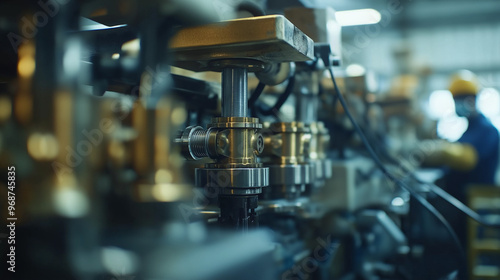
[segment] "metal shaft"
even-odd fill
[[[222,117],[247,117],[248,92],[247,75],[247,69],[243,68],[225,68],[222,72]]]
[[[306,124],[309,124],[313,122],[317,121],[317,113],[319,105],[318,102],[318,96],[311,94],[297,94],[296,97],[297,98],[295,111],[296,115],[296,121],[302,122]]]

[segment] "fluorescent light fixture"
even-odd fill
[[[397,207],[403,206],[405,203],[404,199],[400,197],[396,197],[391,201],[391,205]]]
[[[455,115],[454,116],[450,116],[439,120],[437,124],[437,134],[440,138],[445,139],[449,141],[454,142],[460,139],[460,138],[467,129],[468,127],[468,120],[464,117],[459,117]]]
[[[486,117],[491,118],[497,117],[500,113],[500,93],[496,89],[492,88],[485,88],[478,94],[477,105],[478,108]]]
[[[429,98],[427,111],[428,115],[431,119],[438,120],[451,116],[456,116],[455,111],[455,105],[452,94],[447,90],[436,90],[431,93]]]
[[[431,93],[429,99],[427,111],[428,115],[431,119],[437,120],[437,135],[441,138],[453,142],[458,140],[466,130],[468,126],[468,120],[463,117],[458,117],[455,112],[455,105],[452,94],[447,90],[436,90]]]
[[[118,28],[123,27],[128,25],[125,24],[118,25],[112,26],[107,26],[99,23],[95,21],[91,20],[87,18],[81,17],[80,20],[81,31],[101,30],[106,29]]]
[[[366,71],[364,67],[358,64],[350,64],[346,69],[345,71],[348,77],[357,77],[365,75]]]
[[[349,26],[360,25],[375,24],[381,21],[381,14],[377,10],[371,9],[356,9],[358,10],[353,10],[339,11],[334,14],[338,23],[343,26]]]

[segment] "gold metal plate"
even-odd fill
[[[173,65],[195,71],[204,71],[211,70],[209,66],[210,61],[221,59],[252,59],[264,62],[276,62],[305,61],[313,59],[314,53],[314,44],[312,40],[282,15],[272,15],[232,20],[208,25],[187,28],[180,30],[170,43],[170,48],[173,52],[175,61]]]

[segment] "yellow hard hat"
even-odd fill
[[[453,96],[468,95],[477,95],[479,88],[479,82],[476,75],[470,71],[466,70],[461,70],[452,76],[451,83],[449,89]]]

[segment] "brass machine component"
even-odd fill
[[[257,195],[262,192],[262,187],[269,185],[269,169],[257,162],[257,157],[262,151],[265,142],[259,132],[262,126],[256,118],[247,118],[248,100],[248,71],[257,72],[269,69],[269,64],[275,63],[312,60],[314,50],[312,40],[282,16],[274,15],[239,19],[202,26],[183,29],[171,40],[170,46],[175,57],[174,66],[195,71],[222,71],[222,117],[213,119],[207,130],[196,127],[189,127],[176,141],[182,144],[184,153],[188,159],[198,159],[202,157],[214,158],[214,163],[209,163],[204,168],[196,170],[196,184],[200,187],[216,188],[219,192],[218,200],[221,211],[219,222],[224,225],[245,229],[258,224],[255,210],[257,203]]]
[[[312,169],[314,173],[314,178],[313,187],[320,187],[324,185],[326,179],[330,178],[332,175],[332,164],[331,160],[327,158],[326,150],[328,150],[330,143],[330,135],[328,129],[325,128],[323,122],[313,122],[307,125],[311,130],[311,134],[312,136],[309,156],[308,160],[312,166]]]
[[[298,85],[295,89],[296,104],[295,109],[295,120],[301,122],[310,130],[311,136],[310,147],[309,152],[305,155],[305,162],[310,163],[312,182],[306,186],[306,194],[309,195],[314,192],[319,187],[323,186],[326,179],[331,177],[331,160],[328,159],[325,153],[328,149],[330,138],[329,133],[322,122],[318,122],[319,94],[319,90],[318,86],[319,82],[320,71],[305,71],[303,70],[295,75]]]
[[[92,209],[89,188],[92,178],[83,176],[83,172],[88,165],[93,146],[82,135],[74,116],[78,114],[77,101],[83,108],[88,104],[87,100],[76,95],[76,89],[57,83],[47,83],[44,75],[49,75],[64,67],[50,63],[37,65],[37,52],[49,57],[56,48],[43,48],[40,43],[43,39],[50,40],[50,35],[44,33],[39,41],[27,40],[15,47],[18,54],[17,67],[17,80],[13,98],[2,98],[2,131],[0,139],[1,157],[0,163],[3,167],[12,165],[17,176],[15,184],[16,198],[15,212],[23,223],[41,217],[58,216],[68,218],[83,217]],[[67,59],[71,63],[75,62],[73,57]],[[63,54],[66,49],[56,49]],[[50,30],[50,26],[44,30]]]
[[[269,124],[266,132],[270,133],[265,138],[265,148],[262,156],[267,157],[266,164],[270,170],[270,189],[267,194],[270,199],[278,199],[282,198],[291,199],[295,199],[299,197],[301,193],[305,191],[306,184],[310,184],[312,181],[311,166],[306,162],[306,154],[309,153],[309,147],[311,139],[311,131],[304,123],[298,122],[292,122],[286,123],[282,122]]]
[[[295,120],[302,122],[311,130],[312,137],[310,151],[306,156],[306,161],[310,163],[313,177],[312,184],[306,188],[308,194],[315,192],[315,189],[323,185],[326,178],[332,177],[332,163],[326,156],[325,152],[329,145],[330,138],[327,130],[321,122],[318,122],[318,110],[320,106],[319,85],[324,70],[334,64],[333,56],[341,58],[341,27],[337,22],[335,18],[335,12],[332,8],[321,9],[297,7],[285,9],[286,16],[303,31],[314,40],[318,62],[314,71],[309,67],[302,67],[298,64],[298,70],[296,76],[296,81],[297,85],[294,90],[296,99]]]
[[[318,130],[318,142],[317,151],[318,159],[323,160],[327,158],[327,153],[325,153],[329,150],[330,140],[330,135],[329,130],[325,127],[323,122],[318,122],[316,123]]]
[[[219,117],[213,119],[207,130],[199,126],[195,127],[189,127],[177,138],[177,142],[182,144],[183,155],[190,160],[196,160],[206,157],[210,157],[216,162],[207,164],[205,169],[199,169],[196,173],[196,179],[200,187],[216,187],[220,188],[220,193],[225,194],[257,194],[261,192],[261,188],[267,184],[267,170],[261,166],[263,164],[257,162],[257,156],[262,153],[264,146],[264,139],[259,131],[262,126],[256,118],[240,117]],[[222,177],[216,175],[226,176],[227,180],[218,180]]]
[[[261,163],[257,163],[257,157],[263,150],[264,140],[259,131],[262,127],[258,119],[246,117],[247,111],[248,90],[247,85],[247,68],[242,68],[244,62],[240,60],[232,61],[217,61],[217,65],[225,65],[222,71],[222,117],[213,118],[211,123],[206,130],[199,127],[188,127],[176,141],[182,144],[185,158],[194,160],[206,157],[214,159],[213,163],[206,164],[204,168],[196,169],[196,185],[203,188],[216,189],[218,193],[219,205],[221,209],[220,224],[227,226],[233,226],[245,230],[258,224],[255,209],[258,205],[256,196],[262,192],[262,187],[268,186],[268,169],[263,167]],[[246,65],[251,68],[254,63]]]
[[[134,197],[137,201],[144,202],[170,202],[184,200],[188,198],[192,195],[191,186],[184,181],[182,169],[183,165],[183,160],[180,155],[179,146],[173,145],[172,140],[179,126],[185,121],[186,115],[184,107],[171,97],[163,97],[157,104],[155,108],[147,108],[142,100],[137,100],[131,113],[132,126],[137,133],[137,137],[133,140],[133,165],[138,177],[134,185]]]
[[[221,117],[213,119],[209,127],[218,130],[216,142],[217,144],[217,153],[220,157],[216,164],[212,167],[230,167],[234,166],[251,167],[258,165],[256,160],[256,156],[262,153],[264,143],[263,137],[258,131],[262,127],[257,118],[239,117]]]
[[[221,210],[221,216],[219,220],[222,225],[229,226],[235,225],[244,229],[256,226],[258,222],[255,210],[258,204],[256,195],[261,193],[263,187],[268,185],[268,169],[263,167],[261,163],[257,163],[257,155],[261,153],[264,147],[264,140],[259,131],[262,126],[256,118],[236,117],[222,117],[213,119],[208,128],[218,131],[216,144],[217,156],[215,162],[206,164],[205,168],[196,170],[196,181],[198,185],[207,188],[217,188],[219,192],[219,203]]]
[[[188,159],[195,160],[207,157],[214,159],[213,163],[206,164],[204,168],[196,169],[196,183],[198,187],[216,189],[219,194],[219,202],[221,209],[220,223],[224,225],[236,225],[236,227],[245,229],[257,225],[255,209],[257,205],[257,195],[262,192],[262,187],[268,186],[268,169],[263,167],[261,163],[257,163],[257,156],[264,150],[264,140],[259,131],[262,127],[257,118],[239,117],[220,117],[212,119],[212,123],[205,129],[199,127],[189,127],[175,140],[181,144],[184,156]]]

